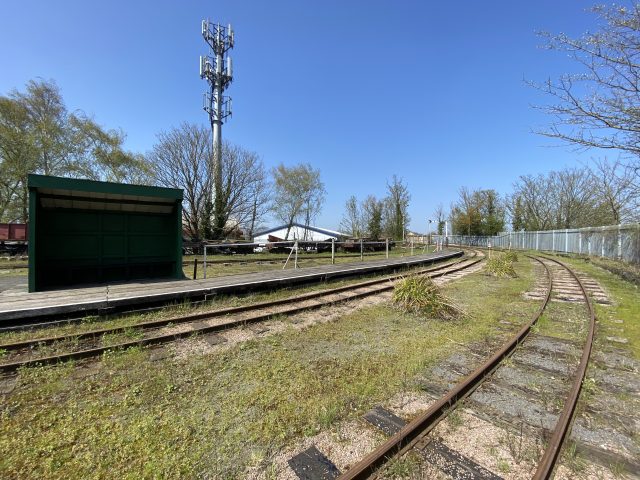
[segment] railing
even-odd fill
[[[536,231],[503,232],[495,236],[475,236],[453,235],[448,236],[449,244],[472,246],[520,249],[580,254],[620,260],[631,263],[640,264],[640,223],[624,225]],[[447,239],[440,235],[433,235],[434,240],[447,242]]]

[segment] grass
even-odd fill
[[[598,322],[598,331],[595,338],[596,348],[605,349],[604,336],[612,336],[628,338],[629,343],[625,345],[620,344],[615,346],[630,352],[635,359],[640,359],[640,300],[640,291],[638,286],[599,266],[581,259],[571,258],[563,258],[562,261],[573,266],[579,271],[588,275],[600,283],[605,289],[614,304],[606,306],[595,303],[596,315]],[[615,320],[622,320],[623,323],[616,323]]]
[[[21,370],[16,389],[0,402],[0,477],[7,478],[217,478],[240,478],[252,464],[269,470],[274,454],[304,437],[332,427],[339,421],[360,416],[368,409],[412,385],[406,379],[419,378],[429,366],[448,356],[455,343],[465,344],[495,336],[497,320],[508,316],[515,324],[527,320],[538,304],[523,299],[520,293],[533,285],[529,261],[517,265],[519,276],[516,280],[473,274],[448,285],[445,291],[457,302],[464,303],[470,317],[445,323],[417,314],[405,314],[386,304],[364,308],[330,323],[318,323],[300,332],[292,327],[268,337],[246,341],[213,354],[149,361],[149,350],[138,348],[104,353],[101,361],[89,364],[94,374],[86,376],[72,364]],[[397,466],[399,475],[411,465]]]
[[[269,292],[253,293],[241,296],[228,296],[222,295],[202,304],[178,303],[157,311],[125,314],[107,318],[102,318],[95,316],[87,316],[82,322],[66,324],[54,327],[40,328],[11,332],[0,332],[0,344],[20,341],[35,338],[64,335],[72,335],[103,328],[114,328],[132,325],[150,321],[157,320],[194,312],[213,310],[275,300],[329,288],[333,288],[363,281],[367,279],[376,278],[376,274],[356,278],[346,279],[291,288],[283,288]],[[417,269],[408,269],[408,273]]]

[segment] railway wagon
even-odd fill
[[[28,225],[24,223],[0,223],[0,253],[14,255],[25,254],[27,250]]]
[[[21,223],[0,223],[0,241],[27,241],[27,224]]]

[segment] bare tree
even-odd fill
[[[271,188],[262,160],[255,173],[254,178],[247,191],[248,195],[247,197],[250,201],[250,214],[247,221],[243,223],[246,239],[252,240],[255,232],[262,224],[262,222],[270,210],[270,202]]]
[[[183,123],[180,127],[174,128],[169,131],[158,134],[158,142],[148,156],[155,168],[154,172],[157,183],[164,186],[183,189],[183,224],[188,234],[193,238],[198,239],[204,237],[206,217],[205,211],[211,188],[210,164],[209,159],[211,149],[208,131],[204,128],[195,124]]]
[[[436,225],[436,231],[439,235],[443,235],[444,233],[446,217],[443,205],[439,203],[433,213],[435,219]]]
[[[256,224],[261,221],[268,209],[269,188],[263,163],[257,154],[246,150],[241,147],[224,142],[222,156],[222,192],[221,205],[223,218],[219,223],[226,226],[222,234],[227,234],[236,227],[251,230],[252,234]]]
[[[340,228],[347,232],[350,232],[351,237],[357,238],[361,237],[364,231],[363,224],[363,215],[360,206],[356,197],[353,195],[348,198],[345,204],[345,212],[341,221]]]
[[[187,232],[194,238],[213,238],[212,219],[212,148],[208,129],[200,125],[184,123],[181,126],[158,135],[158,142],[148,157],[155,167],[155,175],[157,184],[184,189],[184,222]],[[222,182],[221,201],[223,218],[219,222],[224,225],[223,236],[237,229],[245,229],[250,235],[268,210],[268,192],[269,186],[263,164],[257,154],[225,142],[222,151]]]
[[[543,230],[555,228],[555,222],[553,210],[555,201],[553,189],[544,175],[541,174],[536,176],[530,175],[520,176],[518,181],[514,182],[514,196],[520,203],[520,212],[521,218],[520,227],[529,230]]]
[[[634,2],[630,7],[618,6],[597,6],[592,9],[602,22],[599,31],[575,39],[563,34],[554,35],[544,32],[540,34],[546,39],[548,49],[566,53],[575,61],[579,68],[578,72],[561,76],[555,83],[550,80],[543,84],[531,84],[553,98],[556,103],[541,108],[549,113],[555,120],[547,130],[537,132],[585,148],[593,147],[619,150],[629,155],[628,159],[637,176],[640,168],[640,66],[638,60],[640,53],[640,4]]]
[[[320,171],[312,168],[310,164],[301,164],[289,168],[281,164],[272,170],[274,191],[272,210],[276,218],[287,224],[287,232],[284,239],[288,239],[291,228],[295,220],[302,217],[303,221],[307,222],[314,218],[320,211],[324,199],[325,191],[324,186],[320,178]]]
[[[619,159],[612,162],[605,159],[595,161],[590,170],[590,174],[599,203],[607,210],[614,224],[636,221],[640,220],[638,189],[634,182],[637,177],[632,170],[623,164]]]

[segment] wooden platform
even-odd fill
[[[193,300],[204,299],[219,294],[229,294],[255,291],[322,281],[336,278],[394,271],[412,266],[428,264],[462,255],[461,250],[450,250],[442,252],[398,258],[296,269],[280,270],[265,272],[217,277],[208,279],[169,281],[145,281],[41,292],[27,293],[7,291],[0,293],[0,328],[16,324],[37,322],[60,317],[74,317],[169,303],[188,299]]]

